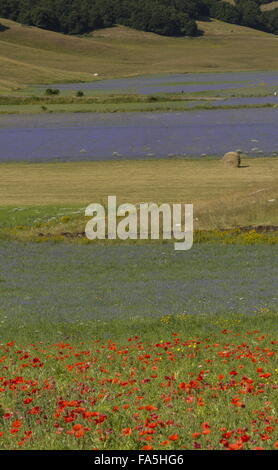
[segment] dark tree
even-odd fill
[[[241,17],[239,9],[232,5],[228,3],[219,2],[214,4],[213,4],[210,10],[210,13],[212,17],[229,23],[238,24],[240,23]]]
[[[239,10],[240,16],[240,20],[241,24],[245,26],[257,28],[261,26],[262,24],[261,16],[262,16],[261,12],[260,7],[257,1],[251,0],[242,0],[238,2],[237,3],[237,7]]]
[[[58,20],[55,15],[49,9],[39,6],[32,10],[30,21],[31,23],[32,24],[40,28],[46,29],[50,29],[54,30],[59,27],[59,23]],[[25,14],[25,20],[28,25],[28,14],[29,13]]]
[[[277,8],[270,11],[267,11],[262,14],[262,17],[263,23],[266,28],[266,30],[271,32],[274,34],[278,35],[278,8]]]
[[[69,34],[83,34],[96,29],[121,24],[146,31],[151,31],[162,35],[179,36],[193,36],[198,34],[196,20],[206,17],[213,17],[231,23],[239,24],[268,31],[277,34],[277,12],[273,10],[262,13],[259,5],[270,2],[266,0],[236,0],[236,4],[232,5],[223,0],[0,0],[0,17],[8,18],[22,23]]]

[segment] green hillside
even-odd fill
[[[130,76],[138,74],[163,73],[240,71],[245,70],[278,70],[278,40],[276,36],[253,29],[212,20],[198,23],[199,28],[204,32],[203,36],[195,38],[179,38],[160,36],[135,30],[122,26],[96,31],[90,35],[81,37],[71,36],[22,25],[6,19],[0,19],[2,26],[0,34],[0,88],[7,91],[27,84],[84,81],[96,80],[95,73],[99,74],[99,78]]]

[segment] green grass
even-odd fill
[[[245,83],[245,80],[227,81],[229,80],[222,80],[217,81],[203,81],[199,84],[204,85],[215,85],[232,84]],[[179,85],[187,86],[196,85],[196,81],[187,81],[181,82],[183,81],[179,81],[173,82],[175,81],[171,81],[167,82],[163,82],[163,86],[181,86]],[[153,87],[158,85],[155,84],[147,84],[149,85],[144,85],[146,86]],[[185,92],[186,90],[186,88],[185,87]]]
[[[0,96],[0,113],[5,114],[17,114],[55,112],[112,112],[128,112],[178,110],[186,110],[190,102],[187,98],[177,94],[161,95],[154,95],[148,96],[132,94],[106,95],[108,94],[94,96],[92,94],[83,98],[77,98],[66,93],[62,96],[48,98],[40,94],[22,97],[16,96]]]
[[[199,100],[206,99],[211,100],[215,99],[236,98],[268,97],[273,95],[276,90],[277,92],[277,86],[267,86],[263,84],[261,85],[257,85],[251,86],[249,85],[245,87],[229,89],[209,90],[198,91],[190,93],[183,93],[184,98],[189,99],[201,99]]]
[[[107,202],[107,195],[116,195],[118,204],[129,202],[135,204],[142,202],[171,203],[194,203],[195,230],[212,230],[234,228],[239,226],[262,225],[278,225],[277,211],[278,195],[277,191],[278,159],[273,157],[256,159],[243,158],[243,169],[226,169],[219,159],[183,160],[167,160],[59,163],[28,164],[20,163],[2,163],[0,167],[2,182],[0,189],[0,224],[2,236],[8,236],[29,239],[37,238],[38,233],[58,237],[64,232],[78,233],[84,231],[86,219],[82,214],[86,206],[93,202],[99,202],[106,206]]]
[[[165,244],[153,243],[134,245],[127,243],[111,245],[107,243],[69,244],[50,241],[46,243],[36,243],[0,240],[0,257],[1,267],[0,284],[1,306],[0,315],[2,320],[6,317],[5,326],[13,324],[18,327],[23,324],[26,328],[37,329],[37,324],[72,324],[90,321],[100,322],[105,321],[158,318],[164,315],[186,313],[196,316],[203,314],[226,315],[227,320],[232,315],[239,312],[249,315],[263,308],[277,311],[276,267],[277,263],[277,246],[264,243],[247,244],[195,243],[191,250],[182,253],[174,250],[173,242]]]
[[[199,26],[204,32],[204,36],[195,39],[181,38],[169,38],[120,27],[99,31],[85,37],[72,37],[17,24],[9,20],[1,19],[1,23],[8,28],[0,33],[0,88],[7,91],[19,88],[25,84],[65,82],[84,82],[96,80],[95,73],[99,74],[98,78],[104,78],[156,73],[215,72],[253,70],[274,70],[278,68],[277,40],[275,36],[254,30],[213,20],[209,22],[199,22]]]
[[[1,383],[0,420],[0,437],[1,449],[81,450],[86,449],[112,450],[161,449],[169,450],[186,449],[274,449],[278,439],[276,414],[277,406],[277,365],[275,361],[277,349],[277,314],[266,309],[253,316],[234,315],[229,318],[206,315],[200,316],[181,315],[164,317],[160,319],[79,323],[72,325],[42,323],[31,329],[24,327],[24,322],[8,329],[4,320],[1,325],[2,334],[1,355],[5,378]]]
[[[278,333],[277,312],[266,307],[260,309],[255,313],[249,315],[238,313],[232,313],[228,315],[210,313],[204,314],[194,314],[186,313],[162,315],[158,317],[141,318],[129,316],[128,319],[90,320],[82,319],[71,322],[55,321],[55,329],[52,322],[42,318],[38,319],[29,317],[17,318],[17,322],[2,314],[0,318],[1,338],[1,346],[8,341],[14,341],[19,346],[26,347],[33,343],[41,343],[52,344],[67,341],[76,346],[83,342],[88,343],[94,339],[106,338],[121,342],[126,340],[140,332],[140,336],[144,341],[151,342],[159,341],[170,332],[178,331],[182,335],[188,335],[193,338],[199,335],[206,336],[217,334],[224,329],[233,329],[235,334],[245,331],[258,330],[268,335],[273,331],[273,339],[277,338]]]
[[[226,105],[211,105],[207,103],[197,104],[193,106],[189,106],[190,102],[166,101],[160,102],[141,103],[105,104],[62,104],[32,105],[0,105],[0,114],[29,114],[52,113],[86,113],[90,112],[103,113],[128,112],[149,112],[182,111],[192,112],[198,110],[250,109],[276,108],[278,105],[269,103]]]
[[[35,89],[31,87],[22,90],[20,96],[18,92],[11,93],[8,95],[0,94],[0,114],[34,114],[50,112],[122,112],[159,111],[186,110],[189,105],[196,101],[196,107],[201,99],[177,93],[163,93],[152,95],[143,95],[128,93],[124,93],[114,94],[105,92],[103,93],[96,93],[92,90],[87,91],[84,97],[80,98],[76,97],[72,90],[63,90],[62,95],[50,97],[45,96],[41,88]],[[206,103],[213,99],[209,97],[210,98],[204,98],[203,109],[209,108]]]
[[[89,241],[85,235],[85,228],[89,219],[84,216],[85,207],[60,207],[46,206],[48,207],[0,208],[0,240],[15,240],[27,242],[64,242],[84,245],[88,244],[109,245],[132,245],[157,244],[172,244],[174,240],[163,240],[162,227],[162,223],[160,226],[160,240],[151,240],[151,236],[149,232],[149,240],[102,240]],[[232,244],[248,245],[267,244],[274,245],[278,244],[278,240],[277,225],[275,230],[270,232],[258,231],[250,225],[243,230],[239,228],[215,228],[218,224],[214,219],[214,227],[212,223],[204,229],[195,229],[194,234],[194,243],[212,243],[229,245]],[[241,227],[246,227],[246,220],[241,223]],[[118,216],[117,220],[118,222],[122,219]],[[197,221],[195,216],[195,227]]]
[[[25,226],[29,227],[37,224],[38,226],[43,223],[48,222],[52,220],[58,220],[69,216],[73,217],[76,216],[76,213],[84,213],[85,207],[75,206],[64,207],[60,206],[33,206],[29,207],[0,207],[0,228],[9,228],[21,226]]]
[[[77,97],[73,90],[63,90],[59,96],[46,96],[42,88],[28,87],[19,91],[5,92],[0,93],[0,114],[26,114],[76,112],[138,112],[181,111],[192,111],[197,110],[255,108],[277,107],[277,104],[267,103],[247,104],[225,105],[225,99],[230,98],[267,97],[272,96],[277,87],[274,86],[270,87],[263,84],[256,86],[247,86],[243,88],[236,88],[229,90],[221,89],[221,84],[219,84],[219,90],[208,90],[186,93],[158,93],[151,95],[142,95],[126,91],[122,92],[113,92],[110,90],[98,91],[90,90],[86,91],[83,97]],[[213,106],[209,103],[214,100]]]
[[[27,243],[1,240],[0,247],[1,272],[0,279],[1,310],[0,315],[7,329],[13,324],[20,329],[23,337],[31,328],[44,335],[44,325],[69,324],[69,331],[72,324],[92,322],[100,323],[119,320],[154,319],[166,315],[189,314],[195,316],[206,314],[225,316],[228,320],[233,314],[240,312],[247,315],[252,315],[262,308],[277,311],[276,267],[277,263],[277,247],[266,243],[243,245],[238,243],[225,245],[218,243],[194,244],[191,250],[182,253],[174,250],[173,242],[165,244],[145,243],[141,245],[121,244],[73,244],[49,242],[45,243]],[[36,327],[41,323],[42,331]]]
[[[277,86],[266,86],[262,84],[263,85],[257,86],[250,86],[242,88],[236,89],[225,90],[221,90],[220,94],[221,96],[242,98],[255,97],[265,97],[272,96],[277,90]]]

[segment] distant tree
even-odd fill
[[[210,10],[211,17],[230,23],[238,24],[240,21],[241,17],[239,9],[235,7],[235,6],[228,3],[220,2],[216,2],[218,3],[213,4]]]
[[[235,6],[221,0],[0,0],[0,17],[9,18],[24,24],[34,25],[42,28],[62,32],[68,34],[83,34],[96,29],[121,24],[145,31],[150,31],[165,35],[184,35],[193,36],[197,34],[197,27],[196,20],[210,16],[230,23],[234,23],[265,30],[277,34],[277,13],[271,11],[262,13],[259,6],[264,3],[269,3],[269,0],[235,0]]]
[[[110,27],[114,25],[115,24],[116,16],[114,11],[115,7],[119,1],[120,0],[116,0],[112,3],[111,0],[95,0],[95,3],[91,10],[91,11],[95,11],[102,20],[102,25],[104,25],[100,27]]]
[[[33,23],[32,17],[33,15],[34,10],[37,8],[38,0],[34,0],[32,3],[32,0],[20,0],[19,4],[20,8],[19,7],[17,21],[23,24],[32,25]]]
[[[88,31],[88,17],[85,17],[81,15],[78,11],[74,10],[73,10],[63,17],[63,20],[61,21],[62,31],[69,34],[80,34],[84,33]]]
[[[163,35],[178,35],[180,32],[177,16],[175,15],[175,11],[170,8],[165,8],[161,9],[154,9],[150,11],[147,19],[147,30]]]
[[[0,0],[0,16],[11,19],[16,21],[18,17],[20,10],[20,0]]]
[[[58,20],[54,13],[52,13],[49,9],[39,6],[32,11],[31,20],[33,25],[43,29],[50,29],[55,30],[59,25]]]
[[[241,0],[237,2],[237,6],[239,10],[240,16],[240,23],[245,26],[257,28],[262,26],[262,18],[261,20],[262,15],[259,4],[258,5],[257,1],[251,0]]]
[[[276,8],[270,11],[267,11],[262,14],[262,20],[266,30],[274,34],[278,35],[278,8]]]
[[[188,14],[184,13],[177,13],[177,18],[179,22],[179,26],[180,34],[186,36],[196,36],[198,33],[198,28],[196,22],[189,17]]]
[[[47,88],[45,91],[45,95],[49,96],[58,95],[60,94],[60,90],[58,89]]]
[[[91,31],[101,28],[108,27],[112,26],[112,21],[109,22],[108,17],[103,17],[97,10],[93,9],[92,8],[89,12],[88,21],[88,30]]]
[[[26,25],[34,25],[33,16],[32,11],[30,10],[21,10],[19,14],[17,20],[20,23]]]

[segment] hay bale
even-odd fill
[[[237,168],[240,167],[241,161],[240,153],[238,152],[229,152],[224,155],[223,159],[222,159],[225,165],[225,166]]]

